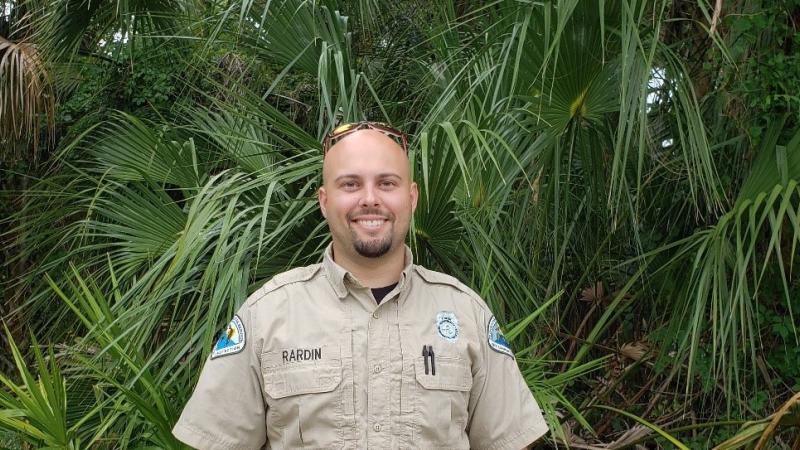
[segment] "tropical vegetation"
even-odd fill
[[[0,358],[0,448],[181,448],[169,432],[193,388],[216,333],[250,293],[277,272],[318,261],[329,236],[315,202],[321,167],[320,139],[337,123],[367,119],[387,122],[411,134],[410,158],[421,195],[408,243],[420,264],[456,275],[483,296],[504,325],[525,378],[544,411],[552,432],[536,448],[800,448],[800,280],[797,262],[800,221],[800,0],[496,0],[492,1],[244,0],[197,2],[186,0],[1,0],[0,5],[0,236],[3,246]]]

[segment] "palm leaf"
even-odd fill
[[[34,153],[31,158],[35,161],[42,127],[46,129],[46,133],[52,140],[54,127],[55,99],[50,72],[37,46],[30,42],[13,42],[0,35],[0,142],[6,142],[11,145],[0,156],[11,159],[21,156],[19,148],[30,141],[33,145]]]

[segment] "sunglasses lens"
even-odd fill
[[[357,130],[364,129],[375,129],[389,136],[398,140],[404,151],[408,151],[404,133],[384,123],[376,122],[359,122],[355,123],[349,123],[343,124],[335,128],[328,134],[323,142],[323,151],[326,152],[334,143],[333,141]]]
[[[334,137],[339,134],[346,132],[352,129],[359,124],[349,123],[348,123],[339,126],[334,129],[330,134],[333,138]]]

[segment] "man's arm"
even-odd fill
[[[515,450],[525,448],[545,434],[548,429],[539,407],[526,384],[511,350],[499,329],[499,325],[490,313],[486,312],[483,321],[484,338],[481,343],[482,360],[474,378],[470,401],[470,418],[468,426],[470,443],[471,448],[494,450]]]
[[[262,381],[254,327],[249,310],[245,304],[217,340],[211,355],[206,362],[194,391],[172,432],[181,441],[199,450],[258,450],[266,443],[265,416],[265,406],[262,393]]]

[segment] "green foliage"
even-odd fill
[[[337,121],[369,118],[391,123],[411,133],[411,163],[421,193],[409,240],[418,263],[459,276],[485,298],[513,338],[521,369],[551,424],[550,443],[708,447],[730,438],[730,448],[755,441],[768,430],[769,417],[799,386],[797,243],[800,239],[800,151],[798,1],[725,3],[717,20],[707,3],[652,1],[442,2],[301,1],[209,3],[166,2],[92,3],[86,11],[76,11],[69,0],[25,3],[60,97],[56,130],[47,166],[26,186],[2,187],[20,201],[3,205],[2,236],[8,254],[6,292],[23,292],[19,312],[3,311],[15,334],[7,363],[18,371],[3,377],[1,416],[14,421],[16,434],[0,436],[0,443],[101,448],[180,447],[168,432],[191,391],[215,333],[248,295],[271,276],[290,267],[315,262],[328,239],[315,199],[321,164],[320,139]],[[57,353],[23,345],[25,325]],[[13,169],[23,173],[35,165],[23,160]]]
[[[43,449],[75,449],[81,446],[75,438],[75,429],[67,425],[67,396],[65,380],[58,367],[52,347],[48,351],[47,361],[33,338],[33,351],[34,361],[38,371],[36,379],[28,369],[22,355],[13,340],[8,329],[4,328],[22,384],[18,384],[4,375],[0,375],[0,382],[9,392],[0,389],[0,430],[19,433],[20,437],[31,444]]]
[[[800,66],[800,33],[795,22],[797,9],[800,5],[796,0],[779,2],[768,2],[743,14],[730,15],[728,19],[734,42],[730,47],[732,56],[742,61],[739,71],[740,75],[732,87],[731,94],[740,97],[744,107],[765,113],[794,111],[796,120],[800,117]],[[764,125],[763,120],[759,125]]]
[[[789,297],[791,303],[776,302],[775,298],[780,298],[781,285],[765,286],[764,294],[758,305],[757,320],[761,327],[760,335],[763,343],[764,352],[763,358],[769,371],[774,373],[771,379],[769,388],[776,390],[789,389],[794,392],[800,392],[800,366],[795,362],[800,361],[800,345],[797,345],[796,336],[797,323],[795,314],[800,310],[800,285],[795,282],[790,288]],[[755,410],[763,412],[763,406],[768,406],[770,410],[775,408],[775,404],[765,401],[771,398],[771,391],[766,387],[757,392],[753,398],[760,404],[751,407]],[[771,276],[767,280],[779,278],[777,276]]]

